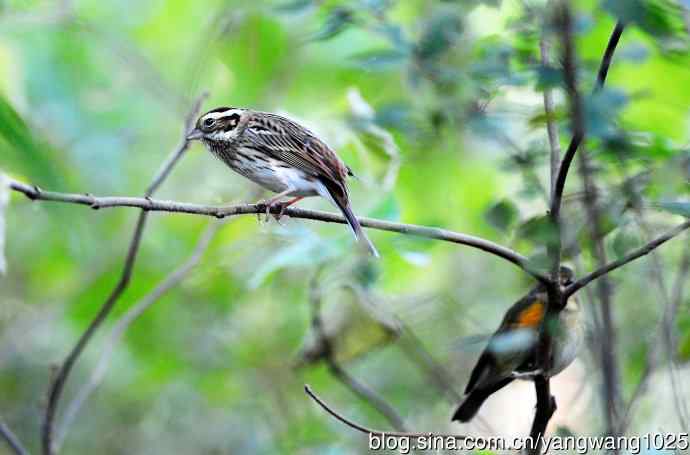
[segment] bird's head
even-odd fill
[[[220,107],[209,111],[199,117],[194,128],[187,136],[187,140],[200,140],[204,142],[223,141],[232,141],[240,134],[247,121],[250,112],[246,109],[230,107]]]
[[[567,266],[562,265],[559,270],[559,281],[562,286],[567,286],[573,283],[574,275],[573,269]]]

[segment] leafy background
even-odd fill
[[[539,63],[539,39],[548,5],[538,1],[374,1],[54,1],[12,0],[0,2],[0,168],[13,177],[51,190],[109,195],[139,195],[182,134],[183,119],[196,95],[208,89],[207,107],[234,105],[285,113],[309,126],[332,145],[360,177],[351,184],[356,214],[444,228],[480,235],[534,256],[543,254],[548,158],[541,90],[553,87],[562,144],[568,144],[568,123],[554,34],[551,66]],[[420,348],[448,373],[450,387],[461,392],[484,339],[497,326],[503,312],[533,284],[524,273],[505,262],[465,247],[373,231],[369,234],[383,255],[379,262],[358,256],[344,227],[288,219],[283,227],[248,216],[222,223],[197,268],[134,322],[116,349],[104,381],[73,421],[63,447],[65,453],[362,453],[367,439],[327,417],[302,391],[305,382],[345,414],[376,428],[390,429],[386,419],[340,384],[319,358],[310,324],[314,289],[321,290],[324,322],[335,338],[336,359],[353,375],[383,395],[413,430],[527,435],[533,404],[530,387],[522,383],[506,390],[482,414],[485,425],[466,427],[449,423],[454,401],[448,387],[436,387],[419,357]],[[588,133],[587,149],[594,162],[607,222],[606,247],[614,258],[648,238],[640,220],[655,234],[688,214],[690,71],[688,1],[575,1],[580,90],[587,94],[617,16],[632,24],[625,32],[605,90],[585,99]],[[33,203],[15,193],[6,210],[6,271],[0,282],[0,415],[35,452],[51,367],[64,357],[117,280],[137,214],[131,209],[90,210],[65,204]],[[151,214],[132,283],[71,377],[61,409],[89,378],[113,323],[188,257],[211,220],[183,215]],[[648,259],[614,273],[618,360],[625,399],[633,393],[656,335],[663,308]],[[674,321],[678,350],[664,357],[645,392],[658,404],[642,400],[629,432],[679,430],[673,403],[689,395],[690,300],[683,298]],[[254,202],[264,195],[194,144],[157,195],[161,198],[209,204]],[[551,429],[598,435],[603,429],[596,348],[555,380],[557,393],[570,397],[559,409]],[[567,188],[565,212],[570,259],[584,271],[593,268],[580,184],[574,173]],[[665,279],[670,287],[689,242],[687,234],[659,250]],[[673,396],[669,390],[667,358],[675,361],[683,390]],[[591,319],[597,303],[581,292]],[[326,209],[324,201],[309,200],[302,206]],[[591,336],[590,349],[608,340]]]

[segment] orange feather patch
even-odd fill
[[[515,326],[522,328],[530,328],[537,327],[541,322],[544,316],[545,307],[543,301],[537,300],[525,309],[519,313]]]

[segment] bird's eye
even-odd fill
[[[215,119],[211,118],[208,118],[203,121],[203,127],[207,129],[209,129],[213,127],[215,123]]]

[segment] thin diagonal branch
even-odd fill
[[[10,188],[27,196],[29,199],[78,204],[88,206],[94,209],[118,207],[136,207],[150,212],[155,211],[194,214],[220,218],[250,214],[264,214],[267,208],[262,204],[243,204],[226,207],[210,206],[147,198],[125,197],[98,197],[88,194],[64,193],[45,191],[35,186],[9,179]],[[549,281],[545,275],[531,267],[526,257],[508,248],[485,239],[439,228],[391,222],[369,218],[359,218],[360,224],[364,227],[461,244],[478,249],[502,258],[516,265],[540,281]],[[290,217],[333,223],[346,224],[345,220],[340,214],[289,207],[283,213]],[[279,207],[274,207],[271,213],[278,213]]]
[[[53,443],[53,437],[55,416],[61,395],[72,368],[98,328],[109,314],[129,283],[148,215],[147,210],[142,210],[138,218],[120,278],[118,282],[85,331],[59,367],[49,387],[47,404],[41,430],[43,451],[44,455],[52,455],[56,452]],[[186,135],[206,96],[205,93],[195,102],[186,119],[184,125],[183,138],[179,146],[175,149],[162,167],[154,177],[151,184],[145,193],[145,200],[149,198],[167,176],[174,165],[188,148],[189,143],[186,139]]]
[[[456,440],[463,440],[467,439],[467,436],[461,435],[430,433],[431,432],[422,433],[387,431],[383,431],[369,428],[353,421],[345,417],[336,411],[330,406],[313,391],[310,386],[305,384],[304,387],[306,393],[311,398],[328,413],[337,420],[354,429],[365,434],[384,435],[396,437],[415,439],[422,438],[426,438],[431,435],[438,436],[445,438],[452,438]],[[481,438],[475,438],[475,440],[481,440]]]
[[[678,225],[674,228],[643,246],[634,250],[618,260],[613,261],[581,278],[568,286],[564,292],[564,296],[568,297],[586,286],[591,282],[633,261],[646,255],[666,242],[672,239],[680,234],[684,231],[690,228],[690,220]]]
[[[682,428],[687,428],[687,407],[683,396],[679,391],[677,373],[677,366],[675,361],[676,339],[675,321],[676,319],[678,306],[669,292],[663,270],[663,265],[657,251],[655,250],[649,253],[651,274],[657,286],[663,305],[660,334],[666,353],[668,364],[668,371],[677,415]],[[646,220],[640,207],[637,207],[635,211],[637,222],[647,238],[651,238],[652,230]],[[679,278],[682,277],[683,265],[681,263]]]
[[[643,395],[646,390],[651,375],[657,367],[657,348],[666,335],[667,320],[662,317],[657,329],[655,339],[647,352],[644,369],[632,394],[623,412],[620,422],[619,434],[625,434],[626,431],[632,420],[636,404]],[[676,314],[683,297],[683,289],[690,273],[690,241],[685,246],[674,285],[670,304],[671,308],[664,308],[664,314],[668,313],[672,315]]]
[[[356,395],[369,404],[388,420],[392,427],[401,432],[405,432],[406,428],[403,419],[393,407],[378,393],[365,384],[359,381],[351,375],[343,368],[331,356],[326,358],[326,363],[332,375],[337,379]]]
[[[17,455],[27,455],[29,454],[28,450],[24,447],[19,439],[1,419],[0,422],[0,439],[4,440],[12,451]]]
[[[115,349],[127,330],[135,320],[141,316],[147,309],[160,300],[160,298],[186,278],[200,261],[214,236],[223,223],[223,221],[211,223],[201,236],[188,259],[160,282],[155,288],[127,311],[118,321],[112,329],[106,340],[99,359],[87,383],[82,386],[67,406],[54,443],[55,450],[59,451],[72,423],[85,402],[102,382],[109,367]]]
[[[552,90],[549,88],[545,88],[543,94],[543,100],[547,132],[550,148],[550,194],[553,197],[561,156],[561,149],[559,136],[554,114],[554,104]],[[542,65],[546,66],[550,64],[549,52],[549,48],[546,36],[542,36],[540,43],[541,59]]]
[[[600,316],[602,335],[606,337],[607,342],[598,344],[600,354],[599,358],[603,381],[604,407],[606,422],[607,434],[616,437],[619,426],[621,398],[619,366],[617,352],[617,333],[613,313],[613,290],[608,276],[604,276],[595,284],[599,302],[598,309]],[[587,154],[583,152],[579,155],[580,163],[578,170],[582,180],[585,194],[584,201],[584,207],[587,215],[589,235],[592,243],[592,254],[597,267],[603,267],[608,261],[607,253],[604,244],[603,217],[599,202],[598,189],[593,177],[594,170]],[[615,449],[612,453],[619,453]]]
[[[554,195],[551,206],[551,212],[559,214],[564,189],[566,180],[572,160],[584,137],[584,129],[579,129],[575,127],[571,141],[566,151],[557,176],[555,184]],[[625,27],[625,23],[618,21],[609,39],[609,41],[601,62],[598,73],[597,82],[594,90],[597,91],[603,88],[615,51]]]
[[[335,358],[332,347],[331,339],[324,329],[322,315],[322,293],[319,287],[319,278],[320,274],[318,271],[310,282],[310,306],[312,314],[312,327],[319,342],[323,347],[324,355],[324,359],[332,375],[356,395],[369,404],[388,420],[392,427],[399,431],[406,431],[403,419],[393,407],[382,396],[372,389],[352,376],[343,368],[338,363]]]

